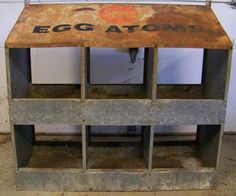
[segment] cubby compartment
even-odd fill
[[[90,72],[89,76],[90,80],[90,84],[98,85],[99,84],[143,84],[144,56],[144,48],[131,49],[127,48],[90,48]],[[133,53],[134,58],[131,62],[132,49],[134,54]]]
[[[15,144],[17,149],[16,154],[19,168],[33,168],[56,169],[74,169],[72,168],[81,169],[82,167],[82,151],[81,134],[79,130],[78,135],[70,138],[61,136],[49,135],[46,137],[43,135],[35,134],[35,126],[31,125],[15,125],[14,128],[15,140]],[[77,130],[81,129],[80,126],[77,126]]]
[[[180,130],[181,126],[157,126],[155,128],[155,132],[153,150],[152,169],[169,168],[196,169],[210,167],[215,168],[216,166],[218,154],[217,151],[219,145],[220,127],[219,125],[198,125],[196,130],[188,133],[186,132],[184,133],[184,128],[187,126],[182,126],[183,130],[181,131],[185,134],[166,134],[162,131],[160,133],[157,129],[168,130],[169,127],[173,131],[174,127],[176,127],[176,130]]]
[[[160,85],[197,85],[201,84],[202,76],[203,61],[204,53],[204,49],[200,48],[159,48],[158,51],[158,72],[157,83]]]
[[[147,98],[144,86],[136,84],[138,85],[133,84],[129,85],[128,84],[122,85],[113,84],[113,85],[108,84],[106,85],[90,85],[88,88],[88,93],[87,98],[90,99],[143,99]]]
[[[86,98],[91,99],[145,99],[149,98],[151,93],[148,84],[150,81],[154,64],[154,58],[153,49],[147,48],[86,48],[84,56],[85,68],[84,75],[85,73],[86,93]]]
[[[87,126],[86,130],[87,138],[87,169],[128,169],[132,170],[137,169],[146,169],[148,160],[148,153],[146,150],[150,144],[150,140],[146,139],[144,142],[144,138],[141,132],[146,135],[146,134],[150,134],[150,126]]]
[[[169,48],[167,49],[161,48],[159,50],[158,72],[157,70],[158,76],[156,95],[156,99],[220,99],[224,99],[225,91],[224,91],[226,83],[226,73],[228,62],[228,50],[210,49],[196,49],[192,48],[188,49],[182,48],[183,49]]]
[[[202,85],[190,84],[183,85],[175,84],[157,84],[157,91],[156,95],[157,99],[202,99],[203,97],[203,87]]]
[[[45,99],[52,98],[81,98],[81,91],[80,84],[36,84],[32,82],[31,61],[31,53],[30,48],[10,48],[9,51],[9,72],[11,79],[11,94],[12,98],[20,98],[25,99],[30,98],[28,99],[45,98]],[[50,66],[50,64],[47,65]]]

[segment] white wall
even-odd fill
[[[79,83],[79,48],[59,48],[55,49],[32,49],[32,78],[34,83]],[[127,61],[128,55],[127,51],[118,49],[109,50],[105,49],[93,49],[91,58],[92,81],[95,83],[102,83],[106,82],[115,83],[140,83],[142,79],[142,74],[143,50],[140,50],[137,62],[136,64],[132,64]],[[158,83],[184,83],[188,84],[193,83],[200,83],[201,79],[202,49],[160,49],[159,58],[160,56],[159,65]],[[0,20],[0,26],[3,27],[3,31],[0,36],[1,46],[0,72],[5,74],[4,52],[4,41],[17,16],[20,12],[22,8],[22,3],[3,3],[5,4],[0,3],[0,18],[4,18],[6,20]],[[236,16],[236,10],[231,9],[231,7],[225,4],[213,4],[213,8],[231,38],[236,39],[236,30],[233,26]],[[236,76],[232,76],[229,95],[229,103],[227,108],[226,131],[236,131]],[[0,79],[0,101],[0,131],[9,131],[8,118],[8,112],[6,88],[6,79],[4,74],[1,74]],[[236,56],[234,52],[232,68],[232,73],[235,73],[236,69]],[[186,127],[187,131],[191,131],[195,128],[193,126]],[[175,131],[182,131],[182,127],[173,130],[167,127],[168,130]],[[47,127],[46,130],[50,131],[55,130],[55,127]],[[71,130],[77,132],[77,128],[73,127]],[[43,127],[39,127],[39,131],[43,131]],[[62,129],[57,126],[57,130]],[[69,130],[68,126],[65,130]]]

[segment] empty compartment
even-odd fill
[[[150,53],[151,49],[137,48],[87,48],[88,51],[85,60],[86,68],[85,75],[87,76],[86,79],[87,88],[86,97],[90,99],[133,99],[131,98],[140,99],[145,99],[149,97],[150,91],[149,83],[151,71],[152,64],[147,59],[155,58]]]
[[[202,79],[203,53],[203,49],[195,49],[191,48],[187,49],[179,48],[159,48],[158,64],[157,99],[186,99],[201,98],[202,94],[202,85],[201,87]]]
[[[155,132],[153,149],[153,153],[152,168],[176,168],[195,169],[205,167],[211,167],[215,168],[217,164],[218,151],[220,138],[220,125],[200,125],[196,126],[155,126]]]
[[[92,169],[145,169],[147,166],[147,161],[145,153],[146,153],[145,148],[150,145],[150,141],[143,142],[141,131],[142,133],[145,128],[147,133],[151,131],[149,126],[144,127],[142,126],[87,126],[87,162],[87,168]]]
[[[19,168],[46,168],[48,169],[53,168],[62,169],[75,168],[77,169],[82,168],[82,155],[81,132],[81,127],[77,126],[69,127],[77,131],[77,134],[73,136],[66,136],[58,134],[61,130],[55,130],[60,126],[54,126],[54,131],[49,134],[45,135],[41,133],[35,134],[35,126],[31,125],[15,125],[14,127],[17,162]],[[53,129],[53,126],[45,126],[46,131]]]
[[[160,47],[159,51],[158,62],[158,73],[157,90],[156,94],[157,99],[224,99],[225,88],[228,63],[228,51],[226,50],[205,49],[185,48],[169,48],[165,49]]]
[[[33,49],[33,51],[28,48],[9,48],[9,68],[11,80],[11,94],[12,98],[81,98],[80,86],[79,82],[80,78],[76,81],[65,81],[66,73],[62,73],[59,77],[57,71],[62,67],[62,63],[67,63],[63,61],[59,63],[60,60],[55,60],[56,58],[63,59],[61,58],[68,59],[68,55],[66,52],[65,54],[58,49],[53,49],[56,51],[52,52],[52,49]],[[80,59],[78,59],[78,66],[77,70],[81,69],[80,68]],[[50,64],[58,65],[57,69]],[[77,75],[80,76],[80,72],[78,71]],[[80,56],[80,52],[76,55]],[[35,63],[34,67],[31,63]],[[31,52],[34,54],[31,57]],[[70,63],[75,64],[74,61]],[[40,81],[39,76],[42,77]],[[46,81],[45,78],[49,78]]]

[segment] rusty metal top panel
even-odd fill
[[[12,48],[45,47],[79,46],[84,47],[166,47],[189,48],[215,48],[227,49],[232,48],[232,44],[212,10],[208,6],[176,5],[157,5],[117,4],[49,4],[45,5],[29,5],[25,7],[16,24],[10,34],[6,42],[6,47]]]

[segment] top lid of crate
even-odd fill
[[[178,5],[166,5],[161,4],[151,5],[123,4],[46,4],[42,5],[30,5],[25,7],[17,22],[11,32],[6,42],[6,47],[13,48],[46,47],[68,47],[72,46],[91,47],[110,47],[115,48],[148,47],[165,47],[188,48],[200,48],[225,49],[232,48],[232,44],[230,40],[212,10],[212,9],[206,6]]]

